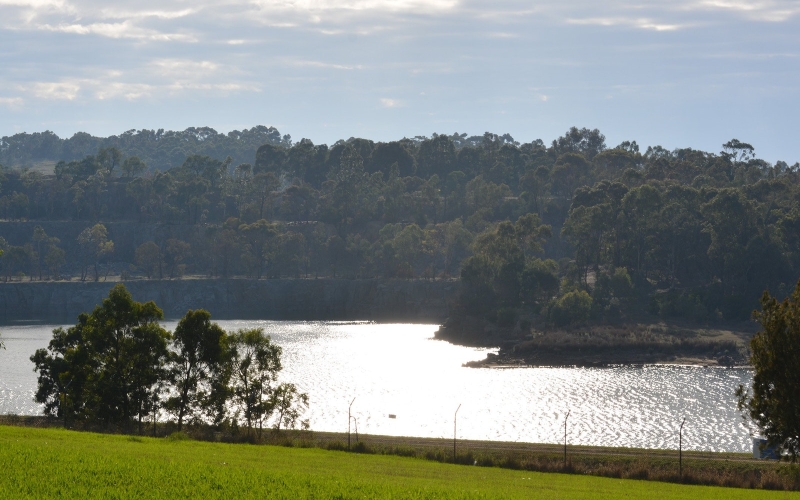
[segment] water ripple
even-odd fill
[[[220,321],[226,330],[262,326],[284,350],[284,368],[281,379],[294,382],[311,397],[310,419],[313,430],[346,432],[348,403],[355,397],[353,409],[361,433],[452,438],[454,413],[459,403],[458,438],[557,443],[563,441],[564,417],[569,410],[568,441],[575,444],[653,448],[677,448],[679,422],[685,415],[684,442],[685,449],[717,451],[748,451],[750,437],[736,408],[734,391],[738,385],[751,383],[751,373],[745,369],[680,366],[619,366],[607,368],[547,368],[473,369],[461,367],[464,362],[483,358],[488,350],[456,346],[431,339],[435,325],[383,325],[367,323]],[[39,414],[42,406],[33,402],[36,380],[29,357],[37,348],[47,346],[53,326],[18,326],[2,328],[8,351],[0,352],[0,413]]]

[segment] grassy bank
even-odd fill
[[[0,498],[168,498],[172,497],[363,498],[642,498],[718,498],[728,500],[742,498],[785,498],[788,493],[721,488],[523,471],[445,464],[403,457],[367,455],[315,449],[202,442],[170,438],[162,439],[19,427],[0,427]]]
[[[639,449],[569,445],[565,465],[562,445],[535,443],[465,440],[458,440],[455,464],[544,472],[556,472],[626,479],[633,479],[757,489],[800,490],[800,467],[770,460],[754,460],[749,453],[730,453],[683,451],[682,475],[676,450]],[[302,448],[316,448],[339,451],[347,450],[347,434],[323,432],[266,431],[261,435],[248,435],[244,429],[219,432],[205,426],[184,427],[184,434],[194,440],[233,443],[263,444]],[[450,439],[353,434],[351,451],[362,454],[403,456],[453,464],[453,443]],[[0,425],[8,425],[41,428],[62,428],[63,421],[44,417],[0,416]],[[70,422],[70,428],[103,433],[138,435],[154,435],[152,426],[145,424],[140,430],[134,422],[128,428],[108,427]],[[157,425],[156,435],[163,438],[177,431],[174,423],[167,422]]]

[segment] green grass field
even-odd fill
[[[718,498],[728,500],[743,498],[800,498],[798,493],[681,485],[648,481],[623,480],[575,475],[550,474],[438,463],[418,459],[377,455],[366,455],[322,450],[132,437],[58,430],[0,426],[0,498],[330,498],[596,498],[601,499],[634,498]]]

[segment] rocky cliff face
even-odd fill
[[[215,319],[357,320],[420,322],[442,322],[448,315],[449,308],[458,291],[458,282],[450,281],[295,279],[270,280],[219,279],[193,280],[134,281],[124,283],[136,300],[141,302],[153,300],[163,309],[167,318],[179,318],[189,309],[207,308]],[[114,282],[21,282],[17,283],[0,283],[0,322],[28,320],[72,323],[80,312],[90,311],[106,297]]]

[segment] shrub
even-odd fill
[[[185,433],[181,431],[171,433],[168,437],[167,435],[167,440],[172,442],[185,441],[192,439]]]
[[[580,290],[575,290],[564,294],[553,304],[550,310],[550,320],[558,326],[563,326],[568,324],[584,322],[588,320],[591,312],[592,304],[592,299],[586,291]]]
[[[497,324],[501,326],[513,326],[516,321],[517,317],[517,311],[513,308],[505,307],[497,310],[496,316],[497,320]]]

